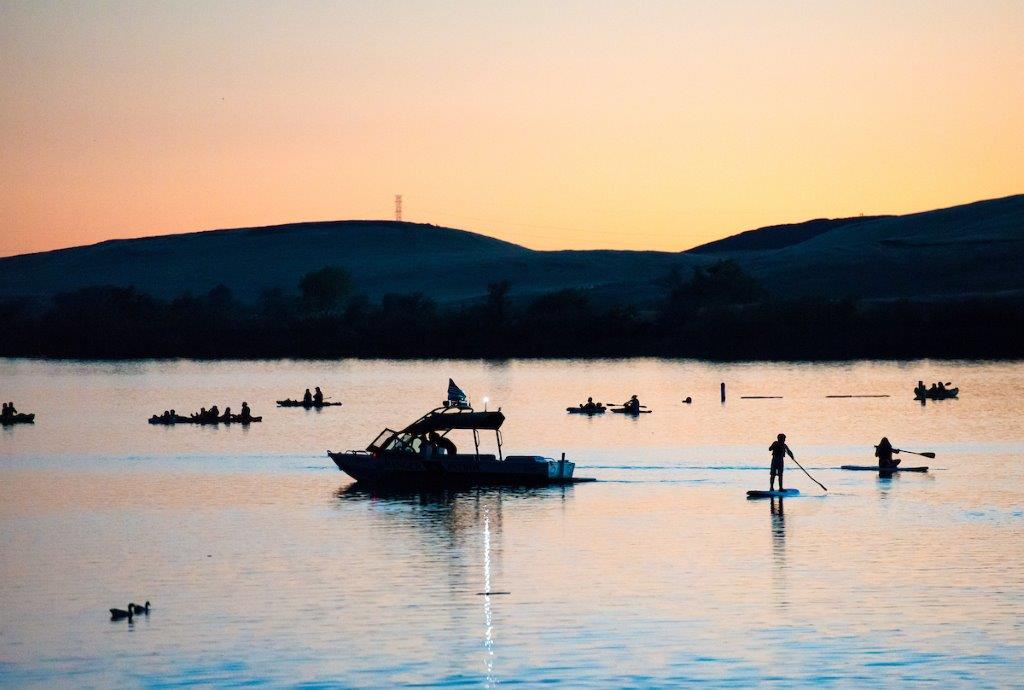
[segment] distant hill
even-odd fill
[[[442,302],[476,299],[485,294],[488,283],[508,278],[513,284],[513,295],[521,297],[564,288],[582,288],[601,300],[645,302],[658,298],[658,280],[675,268],[685,275],[695,267],[722,258],[734,259],[763,281],[769,290],[782,297],[939,298],[972,294],[1020,294],[1024,288],[1024,194],[916,214],[816,220],[749,231],[681,253],[610,251],[536,251],[475,233],[430,225],[379,221],[337,221],[200,232],[104,242],[87,246],[0,259],[0,297],[42,298],[86,286],[104,284],[128,286],[162,297],[204,293],[223,282],[241,299],[254,300],[268,287],[294,291],[300,276],[326,265],[339,265],[351,272],[359,291],[374,299],[388,293],[421,292]]]
[[[753,251],[782,248],[803,242],[827,231],[859,223],[886,217],[888,216],[862,216],[853,218],[831,219],[815,219],[799,223],[770,226],[740,233],[690,249],[687,253],[696,254],[706,254],[730,251]]]

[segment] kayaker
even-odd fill
[[[901,460],[893,458],[893,453],[897,454],[901,452],[899,449],[894,449],[887,437],[883,437],[875,448],[875,455],[878,459],[880,468],[894,468],[898,466]]]
[[[638,399],[638,396],[634,394],[626,404],[624,407],[631,413],[638,414],[641,406]]]
[[[241,411],[239,417],[241,421],[251,421],[252,418],[251,411],[247,403],[244,400],[241,406]]]
[[[318,406],[322,405],[324,400],[324,396],[319,386],[315,387],[315,392],[313,396],[313,400],[314,404]]]
[[[770,473],[770,491],[774,490],[775,477],[778,476],[779,484],[779,491],[784,491],[783,484],[784,458],[788,454],[790,458],[795,458],[791,450],[786,443],[786,435],[781,433],[777,435],[777,440],[770,445],[769,450],[772,454]]]
[[[307,406],[312,405],[312,395],[309,389],[307,388],[303,396],[303,404]]]
[[[457,446],[449,439],[447,437],[441,436],[436,432],[431,432],[428,436],[428,441],[431,446],[437,449],[435,454],[452,455],[457,454]]]
[[[594,402],[592,397],[588,397],[587,402],[580,407],[583,409],[588,410],[592,410],[596,408],[596,404]]]
[[[213,405],[207,413],[207,421],[214,422],[219,421],[220,415],[219,409],[217,405]]]
[[[919,380],[917,385],[914,390],[916,397],[925,397],[927,390],[926,386],[923,384],[923,380]]]

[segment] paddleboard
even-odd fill
[[[790,497],[799,495],[799,489],[785,489],[784,491],[774,490],[770,491],[764,490],[747,490],[747,498],[775,498]]]
[[[911,467],[880,468],[876,465],[869,466],[849,465],[843,465],[840,469],[855,471],[872,471],[887,474],[895,472],[917,472],[921,473],[929,471],[927,466]]]

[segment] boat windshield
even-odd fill
[[[416,454],[420,452],[423,441],[422,437],[406,433],[394,433],[380,447],[381,450],[395,452],[403,452]]]

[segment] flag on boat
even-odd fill
[[[460,404],[467,404],[467,397],[463,390],[458,387],[451,378],[449,380],[447,397],[449,402]]]

